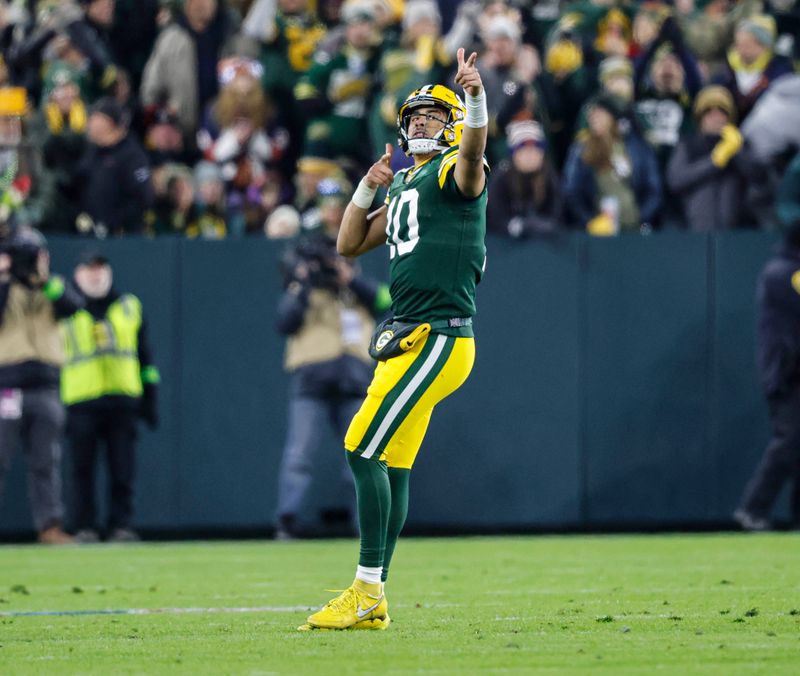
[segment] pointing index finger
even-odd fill
[[[477,59],[477,52],[472,52],[472,53],[469,58],[466,65],[469,67],[475,66],[474,65]]]

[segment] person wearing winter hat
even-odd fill
[[[617,96],[609,92],[602,91],[587,101],[587,108],[589,117],[591,117],[593,110],[602,110],[612,117],[615,124],[624,116],[625,110],[625,102]]]
[[[508,147],[512,154],[526,147],[534,147],[544,151],[547,147],[547,143],[543,128],[539,122],[531,120],[514,122],[507,127],[507,137]]]
[[[729,89],[734,99],[739,120],[743,121],[752,109],[756,102],[776,79],[793,72],[793,67],[789,58],[773,53],[776,34],[776,25],[773,17],[764,14],[751,16],[739,22],[736,27],[733,45],[727,55],[727,65],[715,82]]]
[[[225,186],[223,174],[221,168],[213,162],[201,161],[194,168],[194,203],[187,219],[185,232],[188,238],[217,239],[224,239],[228,233],[228,226],[225,218],[226,204]]]
[[[639,5],[633,18],[632,31],[632,43],[631,52],[636,56],[648,50],[651,45],[657,41],[663,22],[670,14],[670,7],[659,0],[646,0]]]
[[[86,97],[89,101],[94,101],[100,96],[111,93],[119,75],[118,64],[115,60],[116,47],[113,43],[112,31],[114,27],[116,0],[80,0],[83,16],[80,20],[70,21],[71,14],[67,8],[56,10],[63,13],[59,18],[70,41],[86,58],[88,67],[87,78],[85,83]],[[72,3],[62,2],[61,6],[67,6]]]
[[[656,155],[661,176],[665,175],[667,165],[680,139],[695,129],[691,103],[703,84],[696,60],[686,46],[680,29],[672,18],[668,17],[662,22],[658,36],[636,61],[636,100],[634,106],[634,118],[638,130]],[[679,201],[669,194],[667,188],[662,215],[662,223],[677,222],[682,218],[679,207]]]
[[[93,142],[99,145],[106,145],[116,142],[127,134],[127,126],[130,121],[125,109],[114,97],[108,96],[100,99],[93,104],[90,110],[89,133]]]
[[[35,211],[40,215],[42,226],[49,232],[73,233],[75,221],[80,209],[75,198],[80,189],[76,179],[76,172],[88,146],[87,129],[89,113],[82,97],[80,85],[83,74],[67,62],[56,61],[51,63],[45,72],[42,104],[31,122],[28,138],[33,146],[41,153],[42,165],[33,202]]]
[[[625,57],[617,56],[606,57],[601,61],[597,70],[597,81],[601,86],[582,102],[576,124],[578,130],[587,129],[590,109],[595,105],[605,108],[614,118],[620,130],[626,132],[632,128],[633,122],[634,71],[632,62]],[[575,139],[570,138],[570,143]]]
[[[200,153],[193,139],[189,138],[184,134],[177,113],[166,106],[152,108],[145,111],[144,120],[144,147],[154,170],[170,163],[177,163],[192,165],[199,159]]]
[[[441,14],[437,3],[433,0],[410,0],[406,3],[402,21],[402,29],[405,34],[415,26],[415,25],[427,20],[439,27],[441,26]]]
[[[569,215],[576,225],[595,235],[610,235],[623,230],[632,231],[649,230],[659,216],[662,203],[662,186],[655,155],[646,143],[630,129],[625,129],[618,123],[624,112],[623,104],[615,97],[607,93],[601,93],[591,99],[588,105],[588,128],[578,134],[569,151],[564,170],[563,191]]]
[[[144,212],[151,206],[153,199],[149,162],[143,149],[128,129],[129,117],[127,111],[112,97],[101,98],[92,108],[87,125],[88,135],[91,145],[80,166],[77,176],[83,188],[81,203],[83,212],[75,222],[81,232],[93,232],[98,236],[140,233],[144,230]]]
[[[550,44],[545,53],[545,70],[553,75],[554,78],[559,81],[563,80],[583,66],[584,58],[583,52],[579,42],[571,36],[564,36],[555,40]]]
[[[540,68],[538,55],[531,46],[522,43],[523,28],[519,16],[511,12],[495,14],[486,20],[481,31],[481,36],[485,49],[478,62],[485,88],[490,121],[487,154],[491,163],[506,155],[506,142],[502,132],[511,120],[533,116],[531,103],[535,95],[531,86]]]
[[[510,124],[507,130],[508,146],[511,156],[509,161],[501,162],[499,169],[490,176],[487,215],[487,233],[520,239],[538,235],[551,235],[562,229],[562,207],[560,189],[557,176],[547,157],[547,142],[541,125],[534,121],[521,121]]]
[[[155,196],[152,209],[147,212],[146,219],[147,223],[146,235],[151,237],[161,234],[184,234],[187,223],[193,214],[193,208],[195,199],[194,176],[189,166],[177,163],[167,163],[153,168],[153,184]]]
[[[726,88],[718,85],[709,85],[701,90],[695,100],[693,108],[695,116],[699,123],[705,114],[714,109],[718,109],[727,115],[728,121],[735,123],[737,122],[737,113],[732,96]]]
[[[680,141],[668,165],[666,175],[668,188],[677,196],[682,208],[682,226],[694,231],[717,231],[753,224],[755,216],[746,210],[747,204],[754,205],[764,177],[763,169],[747,146],[736,125],[737,115],[732,95],[726,88],[712,84],[699,92],[694,104],[694,113],[698,130]]]
[[[80,101],[83,112],[78,117],[83,118],[85,127],[85,119],[88,113],[83,102],[82,87],[85,76],[83,72],[67,61],[56,60],[49,63],[44,72],[42,92],[42,105],[45,106],[51,102],[57,103],[63,115],[76,114],[71,105]],[[52,115],[48,110],[48,118]],[[75,126],[74,122],[70,125]]]
[[[630,53],[632,40],[631,29],[631,21],[628,15],[621,9],[617,7],[611,7],[603,17],[597,23],[596,29],[597,35],[593,46],[598,52],[607,56],[616,55],[626,55]]]
[[[625,102],[631,102],[634,94],[633,65],[627,57],[621,56],[612,56],[604,59],[600,62],[598,70],[598,79],[603,91],[609,92]]]
[[[354,167],[365,165],[370,154],[369,144],[363,142],[368,136],[368,113],[377,81],[383,35],[378,28],[375,6],[362,0],[355,0],[343,5],[341,17],[345,27],[345,41],[329,60],[317,60],[299,80],[293,92],[300,113],[307,122],[303,138],[303,153],[335,160]]]
[[[577,130],[582,128],[584,119],[582,108],[596,89],[597,83],[595,68],[591,64],[594,54],[581,35],[579,21],[572,12],[563,16],[551,31],[543,51],[543,70],[536,80],[538,104],[548,113],[548,128],[551,144],[552,156],[557,167],[562,167]]]
[[[662,174],[680,138],[693,130],[692,102],[702,86],[702,79],[696,59],[686,45],[681,28],[671,16],[661,22],[658,35],[636,61],[636,88],[635,119],[643,137],[656,153]],[[671,212],[676,200],[665,200],[666,212]]]

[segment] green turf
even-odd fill
[[[388,632],[295,632],[307,613],[296,608],[321,604],[331,596],[323,590],[350,583],[357,546],[353,541],[154,544],[55,548],[0,546],[0,612],[117,609],[271,607],[256,613],[210,612],[112,616],[0,617],[0,674],[62,674],[171,673],[204,674],[548,673],[671,674],[800,674],[800,535],[794,534],[744,535],[465,538],[401,540],[387,592],[393,623]]]

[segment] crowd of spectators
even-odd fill
[[[800,213],[800,76],[793,74],[800,49],[800,5],[794,0],[483,0],[0,0],[0,215],[37,226],[42,232],[101,237],[168,234],[204,238],[253,236],[286,237],[320,224],[319,183],[334,180],[346,192],[396,135],[397,108],[410,92],[429,81],[452,85],[457,48],[475,50],[488,97],[490,118],[489,159],[491,165],[489,231],[513,239],[577,228],[596,235],[678,228],[697,231],[771,227]],[[410,162],[397,147],[391,165],[405,167]],[[23,90],[25,106],[14,104]]]

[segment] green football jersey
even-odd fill
[[[404,321],[431,321],[456,318],[472,318],[475,313],[475,289],[483,274],[486,255],[485,245],[487,189],[475,198],[467,198],[460,193],[454,178],[457,148],[451,148],[435,156],[424,164],[397,172],[387,195],[387,242],[390,247],[391,296],[395,318]],[[472,336],[472,330],[470,326],[438,331],[449,335]]]

